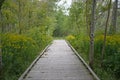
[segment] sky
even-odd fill
[[[58,4],[59,6],[62,5],[66,8],[69,8],[71,4],[72,0],[61,0]],[[64,3],[65,2],[67,3]]]
[[[57,3],[58,6],[65,7],[65,10],[62,11],[67,15],[69,15],[69,10],[66,9],[70,8],[70,6],[72,2],[72,0],[59,0],[61,1]]]

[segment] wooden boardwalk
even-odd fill
[[[95,80],[93,76],[92,76],[90,72],[85,66],[79,59],[75,54],[73,51],[68,45],[65,40],[54,40],[51,46],[47,47],[49,48],[44,53],[39,59],[28,73],[23,80]]]

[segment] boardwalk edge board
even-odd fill
[[[18,80],[23,80],[27,75],[32,68],[41,57],[47,50],[48,48],[51,44],[48,44],[45,48],[40,54],[32,63],[26,70],[19,78]]]
[[[99,78],[95,73],[88,65],[84,60],[78,53],[67,40],[66,41],[68,45],[73,51],[82,62],[85,66],[90,72],[95,79],[96,80],[101,80]]]

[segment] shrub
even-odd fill
[[[103,63],[104,67],[103,68],[107,71],[111,72],[113,74],[117,77],[119,77],[118,73],[119,75],[120,73],[120,49],[119,51],[120,47],[120,36],[118,35],[113,35],[111,36],[107,36],[106,39],[106,45],[104,58]],[[96,57],[101,57],[101,53],[103,42],[103,35],[99,35],[101,36],[96,37],[95,42],[95,52],[96,54],[97,52]]]
[[[75,36],[71,35],[69,35],[65,38],[69,41],[76,39],[75,38]]]
[[[22,72],[23,74],[23,72],[33,60],[37,55],[38,50],[38,46],[35,41],[31,38],[21,35],[15,34],[3,34],[2,37],[2,48],[3,64],[3,75],[2,80],[15,80],[19,77]]]
[[[98,76],[101,76],[101,79],[114,80],[115,76],[117,78],[115,79],[120,79],[119,75],[120,73],[120,36],[118,35],[107,36],[107,38],[105,52],[103,63],[103,65],[105,66],[101,67],[101,56],[103,41],[104,36],[102,35],[97,35],[99,36],[95,37],[95,44],[94,49],[95,47],[94,62],[95,60],[94,64],[95,62],[94,68],[96,69],[93,69],[101,75]],[[76,39],[72,39],[68,37],[69,42],[73,45],[73,46],[80,54],[86,61],[90,60],[88,59],[89,53],[88,55],[89,51],[89,39],[90,38],[79,35],[76,35],[75,38]]]
[[[72,45],[81,55],[86,61],[88,61],[88,57],[87,54],[88,56],[89,46],[89,41],[88,37],[84,37],[83,34],[78,34],[80,35],[73,35],[75,36],[70,35],[65,38],[72,44]]]
[[[35,28],[29,30],[26,35],[29,37],[31,37],[34,41],[35,39],[35,41],[40,48],[44,48],[46,45],[52,41],[52,37],[48,35],[46,35],[45,31],[41,31],[41,29],[37,27],[33,27]]]

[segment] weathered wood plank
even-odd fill
[[[47,49],[41,57],[32,68],[29,72],[24,78],[23,80],[95,80],[95,79],[91,74],[89,71],[82,62],[83,61],[80,61],[78,57],[77,57],[73,51],[68,45],[65,40],[54,40],[52,45]]]

